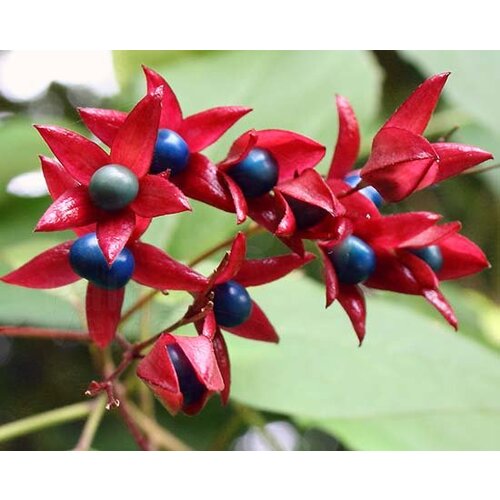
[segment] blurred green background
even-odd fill
[[[314,262],[308,270],[251,292],[275,325],[282,339],[280,345],[265,345],[226,335],[231,355],[233,376],[232,403],[223,409],[215,397],[200,416],[171,418],[158,404],[154,410],[160,423],[197,449],[283,449],[428,450],[500,449],[500,277],[499,272],[500,170],[495,169],[473,175],[463,175],[384,209],[386,213],[405,210],[430,210],[442,213],[446,220],[462,220],[463,234],[482,246],[493,266],[479,275],[443,287],[460,320],[460,331],[456,335],[422,299],[378,292],[368,295],[367,337],[361,349],[343,312],[337,305],[324,311],[324,289]],[[165,76],[177,94],[186,115],[217,105],[246,105],[255,109],[206,153],[214,160],[220,160],[234,138],[248,128],[289,128],[325,143],[329,150],[319,169],[325,173],[337,134],[334,93],[344,94],[351,101],[361,125],[363,159],[367,156],[374,133],[400,102],[426,77],[438,72],[453,71],[426,135],[436,138],[459,126],[451,140],[480,146],[500,157],[500,52],[389,51],[381,52],[208,52],[130,51],[107,54],[108,66],[92,66],[92,55],[83,61],[81,53],[70,54],[71,62],[90,83],[82,86],[58,76],[51,84],[46,67],[59,53],[39,53],[31,64],[17,71],[18,85],[12,75],[12,53],[0,52],[0,272],[4,273],[57,242],[71,238],[70,234],[32,234],[33,226],[49,204],[49,197],[20,197],[5,190],[10,180],[21,173],[38,170],[37,155],[48,151],[32,127],[33,123],[60,124],[84,132],[74,106],[98,106],[129,110],[146,89],[140,65],[149,65]],[[86,347],[71,343],[0,338],[0,424],[82,400],[82,394],[90,380],[97,377]],[[0,324],[78,328],[85,287],[81,284],[52,291],[27,290],[0,284]],[[194,202],[194,213],[156,219],[146,238],[185,262],[236,231],[234,217]],[[152,335],[177,318],[187,301],[181,293],[154,301],[151,308],[128,325],[125,334],[131,339],[138,338],[140,328]],[[70,449],[75,445],[83,424],[77,421],[0,444],[0,449]],[[136,449],[118,417],[112,412],[107,414],[94,442],[95,449]],[[260,257],[283,250],[269,235],[259,235],[249,242],[251,256]],[[47,85],[35,94],[18,95],[13,90],[46,74]],[[102,71],[111,79],[104,91],[91,83],[103,78]],[[133,284],[127,292],[128,304],[143,291]],[[267,437],[254,431],[267,424]]]

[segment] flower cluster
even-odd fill
[[[88,108],[78,110],[86,126],[107,149],[72,131],[55,126],[36,126],[56,158],[41,157],[42,168],[53,202],[35,227],[37,231],[74,230],[76,238],[49,249],[1,279],[6,283],[33,288],[56,288],[83,279],[87,280],[86,312],[89,337],[103,349],[117,336],[126,285],[130,280],[159,291],[178,290],[190,293],[193,302],[179,324],[193,323],[198,336],[172,335],[173,327],[135,347],[134,354],[155,343],[138,364],[137,374],[172,413],[197,414],[211,395],[218,392],[225,404],[230,392],[230,361],[222,330],[248,339],[278,343],[278,335],[260,306],[253,301],[248,289],[277,280],[319,256],[323,262],[327,308],[337,299],[348,314],[360,343],[364,339],[366,314],[364,287],[423,296],[456,329],[456,315],[439,289],[440,281],[473,274],[489,266],[486,257],[476,245],[459,234],[460,222],[439,224],[441,216],[427,211],[384,215],[381,210],[385,204],[402,200],[414,192],[440,182],[493,157],[473,146],[444,142],[430,143],[423,135],[449,74],[431,76],[401,105],[376,134],[368,160],[356,171],[360,142],[358,123],[349,102],[339,95],[336,100],[340,129],[327,177],[314,170],[325,154],[325,146],[290,130],[248,130],[234,141],[225,159],[216,164],[201,152],[221,137],[235,123],[251,110],[244,107],[216,107],[185,118],[174,92],[160,75],[146,67],[147,94],[130,112]],[[246,259],[246,235],[239,231],[217,269],[208,278],[141,239],[153,218],[190,210],[189,197],[235,215],[238,225],[250,217],[258,227],[271,232],[290,249],[287,254],[259,259]],[[314,253],[305,252],[305,240],[316,249]]]

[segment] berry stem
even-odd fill
[[[125,391],[121,386],[116,386],[120,399],[120,404],[118,408],[122,418],[130,433],[136,442],[139,448],[144,451],[150,451],[151,447],[147,438],[143,434],[141,430],[137,424],[135,418],[131,415],[129,410],[131,404],[128,400],[126,396]]]
[[[143,296],[124,313],[120,321],[120,325],[124,323],[146,304],[152,300],[157,294],[161,292],[160,290],[152,290]],[[214,254],[230,245],[233,241],[234,235],[226,239],[202,253],[186,264],[190,267],[193,267],[208,258]],[[257,233],[263,229],[255,223],[246,230],[242,232],[248,236],[249,236]]]

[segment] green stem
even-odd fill
[[[11,440],[20,436],[35,432],[42,429],[60,424],[65,423],[84,418],[91,412],[95,404],[93,401],[85,401],[43,413],[0,426],[0,442]]]
[[[104,414],[107,401],[106,399],[106,395],[102,394],[95,402],[94,408],[91,411],[86,422],[81,435],[74,449],[74,450],[83,451],[89,450],[91,446]]]

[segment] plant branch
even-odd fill
[[[139,447],[143,451],[150,451],[151,447],[147,439],[143,434],[136,421],[137,419],[131,414],[130,409],[132,403],[126,399],[125,391],[120,387],[116,387],[120,398],[120,404],[118,409],[125,424],[130,433]]]
[[[91,411],[85,424],[81,435],[74,449],[76,451],[84,451],[89,450],[91,446],[96,433],[103,418],[107,400],[105,395],[101,395],[95,402],[94,408]]]
[[[214,254],[230,245],[234,239],[234,235],[233,235],[207,250],[191,260],[186,264],[190,267],[193,267]],[[120,321],[120,325],[125,322],[134,314],[150,301],[159,293],[162,291],[159,290],[153,290],[143,296],[124,313]],[[251,226],[246,230],[242,232],[248,236],[259,232],[263,229],[256,224]]]
[[[21,338],[33,338],[55,340],[68,340],[82,342],[90,342],[90,337],[86,332],[73,330],[61,330],[45,328],[31,327],[7,326],[0,326],[0,336],[5,336]]]
[[[23,435],[29,434],[48,427],[81,419],[87,416],[91,412],[95,405],[95,401],[85,401],[60,408],[22,419],[0,426],[0,442],[8,441]]]

